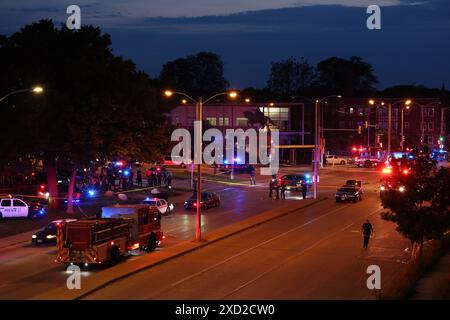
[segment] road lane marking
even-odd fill
[[[289,257],[282,262],[266,271],[262,273],[253,279],[248,281],[221,298],[222,299],[233,294],[255,282],[271,272],[279,268],[284,265],[291,260],[298,257],[317,246],[323,242],[348,229],[354,225],[354,221],[352,223],[340,229],[324,238],[323,238],[310,246],[295,254]],[[369,214],[370,216],[376,213],[382,209],[378,209]]]
[[[313,223],[334,213],[345,208],[349,207],[351,205],[346,205],[335,209],[325,214],[311,220],[301,225],[289,230],[274,237],[258,244],[243,251],[234,255],[211,266],[195,273],[178,281],[171,284],[171,286],[176,286],[191,279],[209,271],[217,267],[226,263],[231,260],[243,255],[249,252],[267,244],[293,232],[301,229]]]

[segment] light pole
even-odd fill
[[[409,105],[413,102],[409,99],[405,101],[401,100],[396,101],[393,103],[389,102],[388,105],[388,140],[387,138],[388,147],[387,151],[389,156],[391,153],[391,147],[392,127],[392,106],[399,103],[404,102],[406,106],[407,105]],[[369,99],[369,104],[374,105],[379,102],[383,107],[385,103],[382,101],[371,99],[370,101]]]
[[[43,88],[39,86],[34,86],[36,87],[26,89],[22,89],[13,91],[0,98],[0,102],[1,102],[10,96],[16,94],[28,92],[36,94],[39,94],[43,92],[44,90]]]
[[[330,95],[314,101],[315,104],[315,139],[314,146],[313,177],[313,198],[317,200],[318,192],[318,163],[320,160],[319,156],[322,157],[321,151],[320,153],[318,148],[321,148],[320,141],[319,143],[320,137],[320,130],[321,132],[319,115],[320,109],[320,103],[325,100],[329,98],[342,98],[342,95]],[[302,98],[311,102],[314,102],[311,99],[304,96],[291,96],[292,99],[298,98]],[[302,128],[303,132],[305,130]]]
[[[404,132],[404,111],[405,107],[408,111],[410,108],[411,100],[407,100],[405,103],[405,106],[402,106],[401,111],[401,139],[400,143],[401,151],[405,150],[404,149],[404,139],[405,141]]]
[[[197,197],[196,202],[196,241],[201,241],[201,194],[202,190],[201,177],[201,165],[203,161],[202,152],[202,137],[200,136],[197,141],[198,144],[197,149],[198,154],[195,158],[199,159],[199,163],[197,165],[197,184],[196,193]],[[237,97],[237,91],[224,92],[216,94],[205,100],[201,97],[198,98],[198,101],[194,99],[190,96],[184,93],[168,90],[167,89],[164,93],[166,97],[171,97],[174,95],[179,95],[185,97],[196,105],[196,119],[199,123],[199,127],[200,135],[202,135],[202,113],[203,105],[207,103],[213,99],[217,97],[227,95],[233,99]]]

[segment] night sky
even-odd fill
[[[111,34],[115,53],[131,59],[153,77],[158,76],[162,64],[170,60],[200,51],[212,51],[222,56],[225,64],[225,75],[232,87],[239,88],[250,86],[261,87],[265,86],[270,68],[270,63],[293,56],[298,58],[303,56],[313,63],[332,56],[347,58],[353,55],[360,56],[373,65],[380,82],[379,88],[400,84],[421,84],[440,88],[443,82],[450,88],[450,0],[408,0],[361,1],[313,0],[151,0],[120,1],[116,0],[67,1],[55,0],[0,0],[0,33],[9,35],[28,23],[49,17],[58,23],[65,23],[67,5],[78,4],[82,12],[82,24],[92,24]],[[371,4],[381,5],[382,30],[367,30],[366,25],[366,7]]]

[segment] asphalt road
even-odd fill
[[[116,289],[116,284],[91,297],[119,298],[213,298],[229,293],[229,286],[235,284],[243,285],[250,275],[255,275],[283,261],[293,252],[301,253],[306,256],[331,240],[333,251],[340,252],[338,260],[347,263],[354,260],[346,256],[349,248],[360,248],[357,231],[364,216],[373,213],[373,217],[379,220],[374,210],[378,210],[379,202],[375,191],[377,176],[372,170],[331,168],[322,172],[321,194],[332,196],[337,186],[341,185],[346,179],[356,178],[373,183],[367,185],[367,199],[360,203],[348,205],[344,204],[337,205],[331,199],[311,207],[305,211],[270,223],[209,246],[196,252],[125,280],[123,288]],[[63,266],[53,263],[57,251],[51,246],[37,247],[27,244],[0,249],[0,299],[29,299],[60,286],[65,286],[66,276]],[[222,199],[222,207],[203,211],[203,231],[206,233],[217,228],[282,205],[282,200],[270,200],[267,195],[267,178],[258,177],[259,183],[255,188],[244,183],[230,184],[205,181],[204,189],[218,192]],[[182,209],[181,205],[187,195],[174,198],[176,210],[171,216],[163,217],[162,225],[168,239],[160,250],[184,240],[194,238],[195,212]],[[364,257],[393,254],[383,249],[387,245],[395,247],[395,258],[404,259],[406,255],[397,256],[397,249],[401,251],[404,247],[399,237],[392,241],[394,225],[379,221],[380,228],[375,224],[377,235],[373,244],[385,239],[388,244],[379,245],[364,253]],[[230,265],[228,261],[196,278],[188,279],[173,286],[175,279],[181,280],[194,273],[237,255],[242,266]],[[191,285],[204,275],[225,282],[224,287],[207,279],[205,283],[198,282],[198,286],[205,286],[204,294],[196,295],[184,288],[184,283]],[[319,270],[330,264],[318,253],[313,260],[313,264],[306,263],[305,269]],[[247,288],[253,288],[253,284],[246,286],[229,296],[231,298],[243,298]],[[135,281],[141,285],[156,282],[158,286],[151,285],[152,290],[137,289],[132,286]],[[101,270],[83,272],[84,282],[100,274]],[[163,294],[153,297],[154,288],[166,288]],[[301,198],[295,193],[288,196],[286,202],[295,201]],[[351,272],[338,264],[337,266],[343,273],[339,277]],[[261,298],[256,292],[248,292],[249,298]],[[348,225],[350,232],[335,233]],[[252,247],[280,235],[281,237],[271,240],[256,248]],[[310,280],[309,286],[316,289],[315,281]],[[287,266],[298,259],[286,260]],[[140,292],[142,296],[133,295],[132,292]],[[291,298],[315,296],[302,295]],[[211,285],[218,290],[207,289]],[[342,239],[343,253],[339,244]],[[266,278],[264,275],[255,285]],[[335,241],[333,237],[338,237],[339,241]],[[139,259],[138,255],[130,259]],[[317,281],[319,289],[321,281]],[[297,295],[301,292],[293,290]]]
[[[381,220],[378,194],[368,191],[363,201],[355,204],[337,204],[331,199],[238,234],[171,261],[126,278],[90,295],[87,299],[285,299],[375,299],[380,291],[368,290],[366,283],[368,276],[366,270],[369,265],[377,265],[381,268],[382,288],[386,287],[391,281],[395,281],[396,272],[408,261],[407,242],[396,233],[393,224]],[[362,241],[360,227],[367,217],[374,224],[375,234],[368,250],[362,249]]]

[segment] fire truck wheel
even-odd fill
[[[117,246],[113,246],[111,249],[110,256],[110,260],[112,265],[114,265],[118,263],[120,258],[120,251],[118,247]]]
[[[157,245],[157,242],[156,237],[154,233],[152,233],[149,238],[148,243],[146,250],[147,252],[151,252],[155,250]]]

